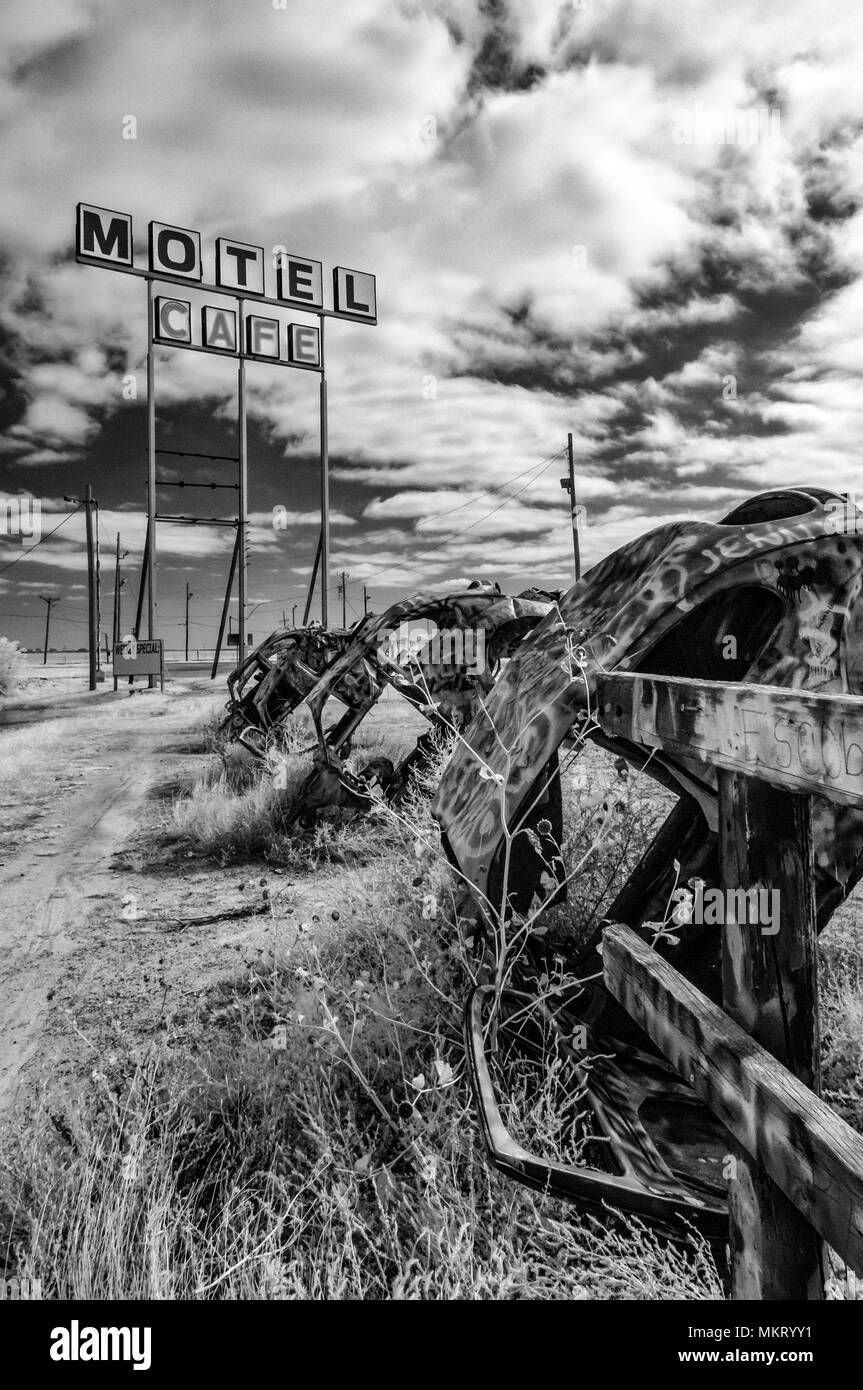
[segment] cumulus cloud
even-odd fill
[[[4,384],[0,457],[12,491],[44,474],[46,490],[111,447],[128,485],[108,502],[135,546],[141,543],[139,408],[144,386],[143,286],[138,280],[71,264],[71,213],[78,198],[133,212],[141,249],[148,217],[201,229],[211,276],[213,238],[223,232],[378,273],[380,325],[331,324],[327,336],[334,527],[333,562],[392,596],[400,587],[478,573],[566,582],[571,566],[567,505],[555,456],[572,432],[589,562],[666,516],[718,514],[749,490],[808,477],[853,485],[863,351],[863,114],[859,92],[863,34],[852,0],[763,0],[669,6],[666,0],[497,0],[331,0],[325,25],[313,0],[295,0],[284,10],[209,0],[134,6],[130,0],[49,0],[34,9],[15,0],[0,68],[0,227],[7,256],[0,267],[0,370]],[[265,367],[248,371],[250,425],[255,437],[252,568],[275,603],[281,586],[301,584],[314,552],[318,390],[313,376]],[[232,431],[237,387],[233,364],[195,353],[158,353],[159,428],[171,444],[215,450],[215,430]],[[678,138],[687,113],[774,113],[770,139],[732,144]],[[221,565],[230,534],[166,527],[166,556]],[[59,534],[57,568],[79,566],[74,539]],[[270,507],[286,507],[292,553],[271,526]],[[125,117],[134,116],[136,139],[123,139]],[[123,391],[134,380],[139,414]]]

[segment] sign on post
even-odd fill
[[[76,219],[76,260],[144,278],[148,292],[148,545],[147,556],[149,637],[155,638],[156,589],[155,365],[154,344],[235,358],[238,365],[239,508],[237,560],[240,642],[245,631],[246,537],[247,533],[245,363],[262,362],[316,373],[320,384],[321,540],[320,571],[322,622],[327,625],[329,542],[329,463],[324,341],[324,322],[327,317],[371,324],[377,324],[376,277],[371,273],[337,265],[332,270],[332,308],[324,307],[322,262],[288,252],[287,246],[274,246],[275,295],[267,295],[266,251],[262,246],[223,236],[216,237],[213,254],[216,282],[205,282],[202,237],[197,230],[154,221],[148,223],[147,266],[135,266],[132,216],[125,213],[79,202]],[[193,310],[193,301],[182,294],[153,294],[156,282],[222,298]],[[265,305],[282,312],[298,310],[318,318],[317,325],[288,322],[260,311]],[[224,298],[234,299],[236,308],[225,307]]]
[[[114,643],[113,650],[113,674],[115,678],[122,676],[159,676],[162,688],[164,690],[164,656],[162,639],[143,640],[131,636]]]

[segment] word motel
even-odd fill
[[[303,311],[321,320],[326,316],[373,324],[377,323],[376,276],[337,265],[332,272],[332,308],[325,307],[323,266],[320,261],[288,252],[282,245],[274,248],[275,293],[267,295],[267,257],[264,248],[227,237],[216,237],[214,248],[215,283],[205,283],[201,232],[154,221],[148,223],[147,268],[135,266],[132,215],[79,202],[76,220],[76,260],[83,262],[235,299],[238,308],[206,303],[196,311],[191,300],[178,295],[154,297],[151,336],[156,343],[318,371],[323,371],[320,327],[299,323],[287,323],[259,311],[262,305]]]

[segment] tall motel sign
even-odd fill
[[[226,237],[217,237],[214,250],[215,283],[204,282],[201,233],[151,220],[148,227],[148,267],[135,266],[132,215],[79,202],[76,220],[76,260],[81,264],[109,268],[146,280],[148,321],[147,358],[148,454],[147,535],[141,582],[146,578],[148,638],[156,639],[156,431],[155,352],[157,346],[183,348],[237,359],[238,392],[238,513],[235,561],[238,575],[239,647],[242,661],[246,648],[247,493],[246,362],[263,362],[319,373],[321,524],[320,554],[322,622],[328,624],[329,549],[329,472],[324,320],[334,318],[376,325],[376,276],[336,265],[332,272],[332,308],[324,307],[323,268],[321,261],[281,251],[275,254],[275,295],[266,294],[265,248]],[[193,314],[191,302],[175,294],[156,294],[155,286],[189,286],[218,298],[216,303],[202,305],[199,318]],[[299,312],[318,321],[286,323],[259,311],[267,306]]]

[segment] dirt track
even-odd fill
[[[164,696],[157,692],[82,704],[61,723],[35,726],[34,745],[26,773],[13,790],[0,785],[0,990],[0,1110],[31,1100],[44,1083],[70,1082],[96,1065],[118,1036],[142,1046],[170,1022],[181,1029],[190,1002],[258,951],[286,943],[293,926],[264,908],[251,916],[177,930],[178,921],[263,902],[266,883],[283,909],[294,902],[301,913],[323,907],[332,888],[322,877],[295,890],[288,877],[244,869],[227,870],[195,859],[157,871],[144,871],[130,846],[140,829],[157,818],[165,799],[203,764],[198,732],[210,698],[218,705],[207,680],[188,680]],[[0,728],[0,769],[11,745]]]

